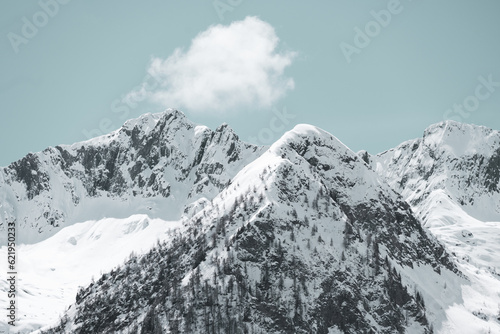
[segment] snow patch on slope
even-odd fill
[[[61,230],[53,236],[36,244],[18,246],[17,251],[18,290],[17,301],[19,306],[18,313],[17,327],[19,331],[31,331],[49,324],[57,323],[60,315],[73,303],[79,286],[88,286],[93,279],[121,264],[128,258],[131,253],[142,254],[150,250],[153,245],[158,241],[168,240],[171,231],[180,227],[181,223],[177,221],[166,221],[159,219],[152,219],[145,215],[134,215],[125,219],[109,218],[97,221],[89,221],[72,225]],[[4,292],[0,296],[0,304],[7,305],[7,281],[1,280],[0,289]],[[0,250],[0,257],[6,258],[7,249],[4,245]],[[0,325],[5,324],[6,315],[0,319]],[[7,268],[2,268],[3,272],[7,272]]]

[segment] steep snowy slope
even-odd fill
[[[440,237],[459,258],[467,261],[471,260],[481,268],[489,269],[495,272],[500,272],[500,261],[497,260],[500,248],[498,241],[500,228],[500,213],[500,133],[484,127],[458,123],[453,121],[448,121],[431,126],[425,131],[423,138],[405,142],[396,148],[372,157],[363,155],[378,173],[395,189],[400,192],[423,222],[424,226]]]
[[[428,205],[422,203],[434,192],[446,191],[440,195],[436,195],[457,204],[470,216],[483,221],[500,221],[500,133],[485,127],[459,123],[454,121],[446,121],[432,126],[425,130],[423,138],[405,142],[397,147],[376,156],[371,157],[371,163],[377,172],[385,178],[393,188],[400,192],[407,201],[415,208],[420,209],[419,214],[427,221],[424,210]]]
[[[241,142],[226,124],[213,131],[206,127],[193,124],[179,111],[170,109],[162,113],[144,115],[137,119],[126,122],[122,128],[110,134],[72,145],[63,145],[30,155],[0,170],[0,220],[5,221],[16,221],[20,232],[18,242],[29,243],[40,241],[54,234],[63,227],[82,221],[101,219],[106,217],[123,218],[140,213],[168,220],[178,220],[183,213],[191,214],[215,196],[242,167],[260,155],[262,148]],[[5,233],[1,233],[0,245],[5,244]],[[0,230],[6,228],[2,223]]]
[[[18,318],[16,324],[16,332],[24,333],[30,332],[48,324],[57,322],[68,306],[74,303],[76,294],[79,287],[89,285],[94,277],[99,278],[103,273],[111,270],[115,267],[124,263],[131,253],[140,254],[147,253],[156,243],[169,239],[173,231],[181,225],[177,222],[171,222],[158,219],[152,219],[145,215],[135,215],[125,219],[119,219],[109,218],[98,221],[89,221],[72,225],[62,229],[53,236],[39,243],[19,246],[17,250],[18,259],[17,268],[19,275],[17,301],[19,308]],[[0,298],[0,305],[8,305],[7,293],[1,293]],[[6,313],[4,309],[0,322],[0,329],[6,326]],[[0,280],[0,291],[7,291],[7,284],[6,280]],[[7,249],[4,245],[0,250],[0,257],[6,258]],[[2,271],[7,273],[7,269],[2,265]]]
[[[75,302],[60,325],[47,332],[98,333],[160,333],[164,332],[181,333],[338,333],[387,332],[428,333],[435,329],[442,330],[447,320],[467,316],[467,312],[459,307],[453,312],[447,312],[461,303],[461,286],[467,284],[441,245],[426,233],[401,197],[379,179],[376,173],[356,155],[330,134],[311,126],[301,125],[286,134],[260,157],[242,169],[220,193],[202,210],[184,221],[179,233],[144,256],[130,259],[124,266],[104,275],[94,284],[79,291]],[[450,292],[443,295],[439,293],[444,287]]]
[[[463,290],[464,306],[479,318],[494,320],[500,317],[500,256],[500,133],[484,127],[447,121],[432,126],[425,130],[423,138],[406,142],[395,148],[375,156],[370,156],[364,152],[361,155],[393,188],[400,192],[426,227],[440,240],[444,243],[460,268],[470,279],[471,285]],[[478,332],[485,328],[478,324],[469,331]],[[466,328],[474,321],[463,321],[459,323]]]

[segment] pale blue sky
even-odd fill
[[[235,5],[219,16],[213,1],[105,1],[59,0],[57,11],[52,0],[37,2],[5,1],[0,4],[0,109],[0,167],[31,153],[60,144],[67,144],[87,139],[85,133],[98,133],[99,126],[105,129],[117,129],[125,120],[122,114],[113,112],[113,104],[141,85],[153,57],[165,60],[178,48],[188,53],[192,39],[212,25],[227,25],[253,15],[273,27],[279,43],[274,53],[282,55],[296,53],[280,77],[294,80],[294,89],[284,89],[285,95],[259,107],[246,105],[226,107],[224,111],[214,112],[218,105],[207,106],[207,112],[171,105],[183,111],[193,121],[214,128],[225,121],[244,139],[267,145],[298,123],[307,123],[319,126],[335,135],[353,150],[366,149],[373,154],[395,146],[405,140],[420,136],[428,125],[449,118],[500,129],[500,2],[496,0],[467,1],[463,0],[429,1],[422,0],[380,1],[317,1],[313,4],[305,1],[233,0],[219,1]],[[146,112],[163,110],[162,106],[144,102],[128,110],[128,119]],[[392,10],[390,23],[375,23],[374,13]],[[369,44],[356,38],[356,27],[362,30],[369,29]],[[275,117],[274,109],[293,115],[285,124]],[[465,102],[470,111],[447,110]],[[358,49],[347,61],[341,46],[346,50]],[[53,12],[51,16],[43,13],[43,3],[53,3],[44,10]],[[38,23],[37,32],[30,31],[27,25]]]

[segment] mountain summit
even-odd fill
[[[403,195],[413,207],[424,207],[420,204],[438,194],[442,194],[455,205],[457,205],[471,216],[477,219],[488,221],[500,221],[500,132],[481,126],[460,123],[453,121],[447,121],[430,126],[425,130],[422,138],[405,142],[395,148],[370,158],[376,171],[385,178],[392,187]]]
[[[442,302],[430,294],[410,287],[421,283],[414,278],[424,273],[435,280],[442,275],[460,278],[460,274],[441,245],[427,235],[405,202],[367,166],[365,162],[333,136],[315,126],[299,125],[288,132],[265,152],[241,169],[221,191],[201,211],[185,219],[177,235],[141,258],[133,258],[121,268],[103,277],[92,286],[79,292],[70,319],[61,326],[77,333],[116,332],[135,331],[134,326],[145,332],[166,331],[189,333],[223,332],[228,333],[261,332],[328,333],[335,329],[345,332],[398,332],[409,326],[422,332],[430,332],[432,328],[423,299],[428,299],[430,313],[434,318]]]
[[[263,148],[241,142],[236,134],[225,124],[214,131],[204,126],[198,126],[189,121],[181,111],[169,109],[162,113],[147,114],[127,122],[119,129],[110,134],[71,145],[62,145],[29,155],[0,170],[0,198],[4,208],[0,214],[3,221],[16,220],[22,231],[19,242],[36,242],[53,235],[62,228],[85,220],[109,217],[124,218],[139,213],[170,220],[178,219],[196,203],[202,205],[219,193],[240,168],[257,157],[262,152]],[[0,240],[5,244],[5,232]]]
[[[170,109],[160,114],[147,114],[128,122],[114,133],[71,145],[57,146],[15,162],[1,171],[0,192],[4,209],[2,218],[17,222],[23,244],[19,249],[25,270],[44,279],[26,281],[22,287],[24,304],[44,305],[51,298],[63,294],[54,305],[64,314],[56,325],[57,312],[51,313],[51,322],[44,321],[43,312],[31,308],[21,320],[22,328],[33,330],[47,325],[37,333],[433,333],[455,333],[461,330],[500,329],[496,316],[499,297],[493,292],[500,287],[495,261],[484,256],[491,242],[482,238],[496,227],[479,227],[472,233],[461,226],[486,216],[496,220],[497,209],[488,207],[488,199],[498,195],[498,132],[484,128],[451,122],[433,125],[425,131],[423,138],[410,141],[379,155],[356,154],[330,133],[312,125],[298,124],[268,148],[244,143],[225,123],[215,130],[191,123],[180,111]],[[454,235],[460,231],[464,247],[456,246]],[[435,229],[446,225],[451,234]],[[469,260],[463,258],[466,249],[471,250]],[[27,259],[37,258],[36,266]]]

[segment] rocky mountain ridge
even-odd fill
[[[104,276],[89,288],[80,291],[68,317],[53,332],[68,330],[77,333],[115,332],[234,333],[327,333],[338,331],[349,333],[370,332],[398,332],[410,327],[415,332],[432,332],[433,325],[427,317],[439,318],[442,301],[423,291],[417,278],[422,270],[430,277],[446,277],[447,284],[453,286],[463,279],[443,247],[425,232],[405,202],[360,158],[331,135],[315,127],[300,124],[286,134],[259,157],[244,167],[218,195],[198,213],[184,221],[178,234],[143,257],[132,259],[122,267]]]
[[[374,157],[365,152],[355,153],[332,135],[312,125],[298,125],[269,147],[260,147],[242,142],[225,123],[215,130],[191,123],[180,111],[170,109],[162,113],[142,115],[111,134],[71,145],[62,145],[31,155],[0,170],[0,195],[3,221],[15,220],[27,254],[44,247],[68,250],[68,254],[95,257],[92,250],[100,240],[129,240],[122,250],[134,253],[124,262],[107,263],[105,272],[78,290],[75,301],[56,325],[47,326],[37,333],[428,333],[455,333],[466,328],[470,332],[500,329],[496,314],[500,298],[494,294],[500,283],[489,235],[496,227],[490,224],[487,230],[477,224],[477,219],[497,219],[499,211],[497,206],[500,134],[490,129],[448,121],[428,127],[423,136]],[[26,301],[36,294],[34,287],[24,288]],[[99,251],[113,252],[113,246],[101,241]],[[461,224],[478,226],[473,234]],[[151,251],[134,252],[136,245]],[[60,268],[50,263],[48,273]],[[151,242],[158,232],[158,243]]]
[[[54,234],[63,227],[82,221],[107,217],[123,218],[138,213],[144,213],[169,220],[177,219],[210,200],[224,187],[240,168],[258,156],[263,148],[241,142],[235,133],[225,124],[213,131],[203,126],[198,126],[189,121],[182,112],[170,109],[162,113],[144,115],[137,119],[126,122],[122,128],[110,134],[72,145],[63,145],[50,148],[38,153],[31,153],[22,159],[0,170],[0,199],[4,209],[0,213],[2,221],[16,220],[19,228],[23,231],[19,241],[29,243],[42,240]]]
[[[450,200],[457,205],[471,216],[484,221],[500,221],[500,132],[483,127],[451,121],[446,121],[431,126],[425,130],[422,138],[408,141],[390,150],[374,156],[364,155],[376,171],[380,175],[414,207],[421,218],[425,220],[428,216],[424,212],[418,213],[420,207],[426,207],[420,204],[444,190],[443,200]]]

